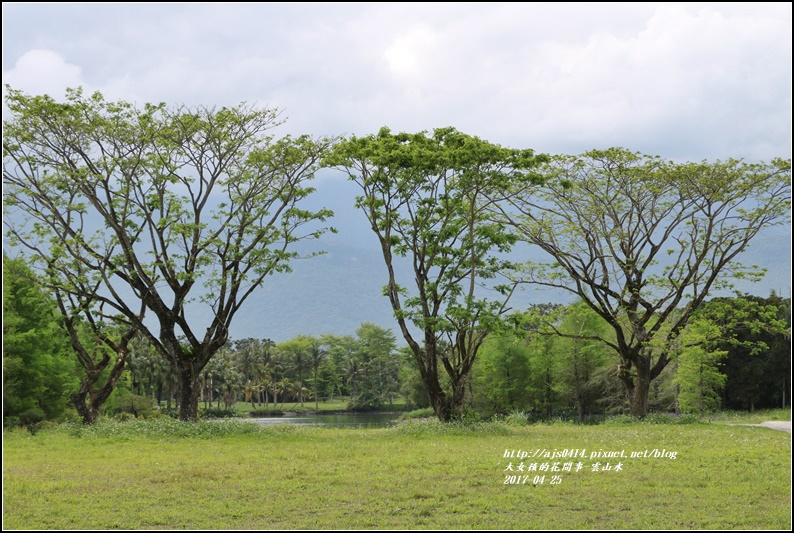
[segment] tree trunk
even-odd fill
[[[78,413],[82,418],[83,425],[92,425],[98,419],[99,413],[99,408],[94,406],[93,402],[87,403],[88,392],[81,390],[76,393],[71,394],[70,397]]]
[[[462,376],[453,386],[453,396],[452,396],[450,409],[455,417],[460,419],[463,415],[463,408],[465,396],[465,377]]]
[[[113,392],[117,385],[125,366],[125,359],[126,353],[120,353],[117,358],[106,380],[98,390],[93,387],[99,379],[101,373],[106,369],[110,359],[106,355],[101,362],[92,368],[86,370],[86,376],[83,380],[78,391],[69,395],[78,413],[82,416],[84,425],[91,425],[98,419],[100,408]]]
[[[449,401],[443,391],[432,391],[428,390],[428,396],[431,404],[436,414],[440,421],[446,422],[452,420],[452,409]]]
[[[640,356],[635,359],[634,364],[637,373],[633,385],[633,390],[629,389],[630,395],[631,415],[635,417],[645,417],[648,412],[648,398],[650,387],[650,358],[646,356]]]
[[[184,362],[180,365],[177,378],[179,382],[179,420],[195,422],[198,416],[198,402],[200,386],[198,376],[193,375],[192,365],[188,362]]]
[[[442,390],[437,379],[433,379],[428,376],[425,385],[431,405],[440,421],[447,422],[457,418],[461,418],[463,414],[463,406],[465,394],[465,381],[461,380],[456,384],[453,385],[453,392],[451,397]]]
[[[319,409],[318,397],[317,378],[317,368],[315,368],[314,377],[314,386],[315,406],[315,410],[318,411]]]

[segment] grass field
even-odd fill
[[[297,402],[293,402],[279,403],[277,409],[280,412],[286,412],[303,413],[347,411],[350,399],[347,397],[342,397],[318,402],[316,410],[314,401],[306,401],[303,406]],[[250,402],[237,402],[231,408],[240,416],[244,417],[249,415],[252,410],[264,411],[264,405],[258,404],[252,406]],[[386,404],[380,407],[379,411],[384,412],[400,412],[408,410],[403,399],[396,399],[392,405]],[[274,410],[272,401],[268,406],[269,412]],[[202,409],[205,403],[201,402],[198,404]]]
[[[787,433],[720,422],[684,424],[620,423],[585,426],[565,424],[514,426],[502,423],[445,424],[429,421],[412,422],[386,429],[335,429],[281,425],[265,428],[243,421],[210,421],[188,424],[165,418],[156,420],[119,422],[103,419],[96,427],[60,426],[32,434],[22,430],[3,432],[3,529],[632,529],[789,529],[791,525],[791,436]],[[564,450],[579,450],[577,459],[543,457]],[[520,460],[522,452],[536,455]]]

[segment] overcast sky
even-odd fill
[[[99,90],[109,99],[211,106],[253,102],[278,108],[288,120],[283,133],[367,135],[386,125],[394,131],[413,132],[448,126],[498,144],[550,153],[580,153],[590,149],[618,146],[678,160],[791,157],[792,3],[104,3],[3,3],[3,83],[32,94],[46,93],[61,99],[66,87],[82,86],[89,91]]]
[[[32,94],[47,93],[60,100],[69,86],[99,91],[112,100],[212,106],[234,105],[244,101],[277,108],[287,119],[281,133],[324,135],[368,135],[387,125],[394,131],[415,132],[448,126],[503,146],[556,154],[578,154],[592,149],[618,146],[683,162],[735,158],[759,160],[791,156],[792,3],[221,3],[3,3],[3,83]],[[329,313],[320,305],[322,287],[344,283],[345,275],[332,283],[318,281],[309,303],[299,301],[289,309],[268,302],[294,300],[312,276],[298,278],[298,271],[282,283],[285,294],[268,293],[248,304],[260,306],[236,322],[233,338],[266,336],[280,341],[300,333],[352,333],[364,320],[394,326],[386,301],[379,315],[364,305],[348,304],[347,327],[328,323]],[[361,216],[351,212],[353,192],[340,173],[331,173],[317,200],[336,211],[334,224],[341,232],[321,244],[354,242],[363,247],[371,236]],[[758,294],[768,294],[770,287],[790,297],[790,249],[783,250],[780,237],[761,241],[752,262],[770,263],[775,274]],[[263,332],[261,323],[274,323],[290,310],[300,315]]]

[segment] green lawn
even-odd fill
[[[104,419],[95,429],[63,426],[30,434],[21,430],[3,432],[3,524],[6,529],[646,529],[789,529],[791,525],[791,436],[785,432],[715,423],[656,425],[643,423],[578,426],[563,424],[515,427],[494,423],[465,426],[416,421],[387,429],[334,429],[280,425],[263,429],[248,421],[209,421],[191,425],[168,419],[119,423]],[[541,458],[543,452],[586,450],[583,460]],[[591,458],[592,454],[640,452],[643,457]],[[541,456],[520,460],[520,450]],[[539,470],[526,472],[531,463]]]
[[[349,397],[342,397],[318,402],[316,410],[314,401],[305,401],[303,406],[298,402],[279,403],[277,409],[281,412],[289,411],[290,412],[303,413],[331,411],[347,411],[349,403]],[[264,404],[255,404],[255,408],[250,402],[237,402],[232,408],[241,416],[247,416],[252,410],[262,411],[265,409]],[[388,411],[401,412],[407,410],[404,399],[400,398],[395,400],[392,405],[387,404],[382,406],[379,411],[384,412]],[[272,400],[268,406],[270,411],[274,410]],[[204,403],[200,402],[199,407],[204,408]]]
[[[767,421],[791,421],[792,417],[792,413],[791,409],[766,409],[764,410],[757,410],[753,412],[737,411],[724,411],[708,415],[707,419],[715,423],[740,424],[756,424]]]

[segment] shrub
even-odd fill
[[[19,414],[19,419],[21,424],[25,426],[30,426],[34,424],[38,423],[42,421],[46,418],[44,411],[38,408],[32,408],[26,410]]]
[[[126,412],[119,412],[121,413],[117,413],[114,417],[115,419],[121,422],[127,421],[131,419],[134,419],[135,417],[132,413]]]
[[[505,424],[509,426],[523,426],[528,425],[530,417],[530,413],[522,410],[514,409],[507,415],[494,417],[494,421],[499,422]]]
[[[650,413],[645,417],[640,419],[627,415],[621,415],[608,418],[605,421],[606,424],[637,424],[635,423],[654,425],[681,424],[692,424],[703,422],[697,415],[687,415],[679,416],[674,414],[662,413]]]
[[[22,422],[18,416],[9,416],[4,418],[3,423],[4,429],[10,429],[20,427],[22,426]]]
[[[216,407],[206,408],[207,409],[200,410],[200,415],[205,418],[232,418],[237,416],[237,412],[233,409]]]
[[[119,395],[116,401],[112,412],[117,415],[123,413],[127,413],[136,418],[150,418],[154,416],[155,410],[155,401],[152,397],[136,395],[131,393],[124,393]]]

